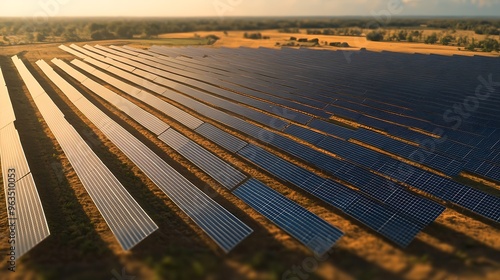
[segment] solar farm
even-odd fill
[[[498,279],[500,272],[500,91],[498,58],[450,56],[361,51],[350,52],[287,48],[140,47],[127,45],[69,44],[53,47],[49,53],[23,52],[4,56],[0,62],[0,156],[4,193],[0,203],[2,224],[0,236],[3,266],[14,258],[16,269],[39,275],[44,265],[82,263],[72,271],[55,269],[40,279],[64,275],[67,279],[110,278],[122,274],[122,268],[131,274],[162,279],[230,278],[281,279]],[[14,238],[15,248],[8,244]]]

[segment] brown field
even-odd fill
[[[467,51],[463,50],[459,51],[456,46],[431,45],[422,43],[396,42],[377,42],[369,41],[364,37],[342,36],[312,35],[307,35],[305,30],[301,30],[301,33],[281,33],[276,30],[267,30],[263,31],[229,31],[227,36],[222,32],[196,32],[202,37],[213,34],[221,38],[213,45],[216,47],[238,47],[242,46],[255,48],[260,47],[275,48],[279,48],[276,43],[284,44],[288,42],[291,36],[310,39],[317,38],[321,41],[334,42],[347,42],[351,48],[340,48],[325,46],[315,48],[319,49],[338,50],[336,49],[347,50],[358,50],[361,48],[365,48],[370,51],[388,51],[406,53],[438,54],[441,55],[461,55],[470,56],[474,55],[500,57],[500,54],[496,52],[488,53]],[[244,39],[244,32],[252,33],[259,32],[264,36],[270,36],[269,40],[260,40]],[[177,34],[168,34],[160,35],[160,38],[192,38],[194,33],[181,33]],[[486,37],[483,35],[477,35],[472,31],[457,31],[456,35],[462,35],[481,40]],[[425,30],[424,35],[429,35],[433,32],[441,33],[441,30]],[[499,36],[493,36],[497,40]],[[368,30],[363,31],[368,33]]]
[[[70,60],[74,57],[57,48],[58,44],[0,47],[0,66],[4,73],[17,117],[16,123],[41,199],[51,232],[49,237],[18,261],[17,271],[12,273],[6,270],[6,257],[3,253],[0,259],[0,279],[111,279],[122,274],[122,269],[139,279],[283,279],[284,272],[311,260],[312,253],[297,241],[250,208],[192,164],[160,141],[151,133],[77,83],[73,83],[86,97],[137,137],[199,187],[227,209],[254,229],[254,233],[227,256],[133,164],[80,113],[57,87],[45,78],[43,73],[34,62],[39,59],[50,60],[55,57]],[[311,279],[500,279],[500,225],[452,207],[448,208],[432,225],[428,226],[408,248],[401,249],[351,218],[299,190],[282,182],[236,156],[228,153],[162,114],[113,89],[155,115],[209,150],[220,155],[242,170],[284,194],[343,231],[345,235],[330,252],[325,260],[316,262],[318,267],[307,275]],[[123,251],[102,218],[37,109],[10,59],[15,54],[20,56],[69,121],[90,144],[92,148],[157,224],[159,229],[129,252]],[[354,49],[366,46],[367,50],[472,55],[490,55],[491,54],[460,52],[454,47],[432,46],[421,44],[368,42],[361,38],[303,35],[299,36],[323,40],[348,42]],[[243,32],[229,32],[229,36],[215,32],[198,32],[202,36],[214,33],[221,38],[214,47],[227,46],[274,47],[276,41],[287,40],[291,35],[264,30],[263,34],[271,36],[271,40],[243,40]],[[0,192],[0,232],[7,233],[4,192]],[[92,42],[88,44],[117,45],[128,44],[145,47],[153,42],[121,41]],[[0,234],[0,252],[7,251],[7,236]],[[188,108],[183,108],[203,120],[228,130]],[[194,33],[165,36],[171,38],[192,38]],[[251,139],[232,131],[246,140]],[[312,169],[300,162],[296,162],[304,167]]]

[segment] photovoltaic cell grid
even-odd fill
[[[6,201],[7,206],[13,196],[15,199],[14,211],[10,211],[7,207],[7,222],[15,222],[16,226],[15,238],[9,237],[15,240],[15,257],[20,258],[26,253],[50,235],[50,231],[47,223],[42,204],[23,149],[19,135],[14,125],[15,117],[12,105],[3,75],[0,68],[0,110],[2,125],[0,128],[0,157],[2,169],[1,171],[2,175]]]
[[[422,164],[443,172],[447,175],[452,176],[458,175],[463,168],[464,164],[460,162],[441,155],[430,152],[393,139],[380,134],[363,129],[359,129],[354,135],[355,139],[397,155]]]
[[[164,161],[144,144],[115,122],[108,116],[98,109],[84,97],[73,103],[92,123],[133,162],[182,210],[227,253],[249,235],[253,230],[209,197]]]
[[[349,133],[352,133],[352,131],[347,130],[348,134],[345,134],[348,135],[343,137],[346,138],[349,136]],[[257,132],[257,130],[252,131],[255,132]],[[328,124],[329,126],[329,123],[325,123]],[[323,129],[318,129],[321,130]],[[316,127],[315,129],[317,129]]]
[[[228,189],[232,189],[246,178],[246,176],[235,168],[206,150],[202,147],[194,142],[173,129],[170,129],[160,135],[158,138],[178,152],[213,178]]]
[[[257,211],[304,244],[307,247],[320,256],[327,252],[343,234],[342,232],[310,212],[274,190],[255,179],[250,179],[232,192],[234,194]]]
[[[57,140],[85,188],[108,225],[116,237],[123,249],[127,250],[133,247],[158,228],[155,224],[115,177],[89,147],[73,127],[66,120],[63,115],[45,92],[33,98],[41,114]],[[22,61],[13,56],[13,60],[23,79],[31,75]],[[36,62],[49,78],[57,74],[43,61]]]
[[[247,177],[246,176],[234,168],[213,155],[200,146],[190,140],[171,128],[159,136],[159,139],[166,143],[214,178],[224,186],[229,189],[233,188],[243,180]],[[319,240],[310,240],[305,246],[309,245],[312,250],[321,250],[317,252],[323,253],[322,250],[326,250],[330,248],[336,240],[331,237],[324,242],[332,242],[328,244],[321,244]],[[276,205],[275,208],[284,213],[290,205]],[[332,230],[339,232],[336,228],[330,226],[323,228],[323,231]],[[318,217],[309,212],[304,215],[316,217],[316,220],[310,221],[313,223],[317,222]],[[57,61],[57,64],[62,66],[65,64],[61,61]],[[270,189],[264,185],[260,185],[262,189]],[[298,205],[290,201],[290,204],[299,207]],[[254,198],[254,202],[259,201],[260,198]],[[280,226],[281,222],[272,220]],[[325,247],[319,248],[318,245],[327,246],[329,247]],[[309,223],[309,221],[304,221],[305,225]],[[325,235],[330,235],[330,233],[325,233]]]

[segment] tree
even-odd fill
[[[123,25],[119,27],[118,28],[116,32],[117,37],[125,39],[129,39],[133,38],[133,33],[131,29],[127,26]]]
[[[441,37],[440,43],[443,45],[448,45],[452,42],[453,38],[451,35],[448,35],[446,36],[442,38]]]
[[[209,36],[208,34],[205,38],[208,40],[208,44],[211,45],[218,41],[221,38],[215,35],[211,34]]]
[[[154,23],[150,24],[148,24],[145,28],[144,32],[148,38],[155,37],[157,37],[160,33],[160,27],[158,24]]]
[[[91,34],[91,38],[94,40],[102,40],[113,39],[115,38],[114,34],[109,32],[110,31],[104,30],[98,30],[100,31],[96,31]]]
[[[382,41],[384,37],[384,34],[382,32],[376,31],[371,31],[366,35],[366,39],[370,41]]]
[[[73,28],[67,28],[62,35],[64,41],[69,42],[81,41],[78,35],[76,34],[76,30]]]
[[[496,40],[491,38],[487,38],[484,40],[479,42],[479,45],[484,52],[500,51],[500,49],[499,42]]]
[[[46,40],[46,36],[42,33],[40,32],[38,33],[37,33],[36,37],[36,41],[38,42],[42,42]]]
[[[438,40],[437,35],[435,32],[433,33],[429,36],[426,38],[425,43],[428,44],[435,44]]]

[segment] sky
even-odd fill
[[[454,16],[500,16],[500,0],[361,0],[208,0],[84,0],[0,0],[0,17],[12,16],[17,17],[104,16],[135,17],[200,17],[249,16],[383,16],[412,16],[419,15],[431,16],[435,15]]]

